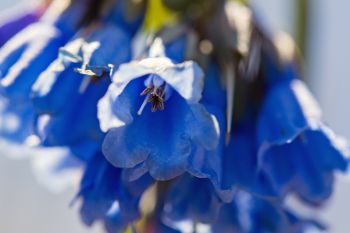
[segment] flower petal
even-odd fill
[[[108,160],[117,167],[131,168],[145,161],[151,175],[157,179],[170,179],[184,172],[187,159],[191,152],[191,140],[190,135],[186,135],[186,119],[193,118],[192,113],[186,102],[179,96],[174,95],[167,102],[167,106],[164,111],[155,113],[145,110],[143,114],[135,118],[132,124],[112,129],[108,132],[103,145],[103,151]]]
[[[339,147],[339,140],[321,121],[321,113],[316,103],[302,82],[297,80],[284,80],[272,87],[263,105],[259,118],[257,131],[259,148],[258,161],[259,169],[265,172],[275,188],[281,193],[285,194],[290,191],[295,192],[305,200],[314,203],[319,203],[328,198],[332,191],[333,181],[333,172],[336,170],[346,170],[348,163],[346,160],[346,151]]]

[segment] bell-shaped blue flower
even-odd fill
[[[254,124],[256,123],[249,117],[240,121],[235,122],[231,135],[229,143],[224,146],[221,165],[222,167],[221,181],[218,188],[217,188],[222,198],[226,201],[232,201],[237,190],[243,190],[267,197],[278,198],[278,194],[271,185],[265,174],[258,169],[258,163],[255,132]]]
[[[154,181],[147,175],[134,182],[128,183],[124,183],[121,178],[121,169],[116,168],[107,161],[101,153],[96,153],[87,164],[81,183],[80,190],[76,199],[81,199],[82,201],[80,212],[81,217],[84,223],[90,226],[97,221],[103,221],[107,224],[109,228],[124,228],[140,217],[139,208],[139,201],[143,193]]]
[[[79,20],[81,15],[81,9],[76,13],[78,4],[81,8],[83,0],[79,0],[58,14],[53,12],[57,3],[53,3],[52,5],[37,23],[32,24],[24,29],[4,45],[0,52],[0,70],[1,74],[0,89],[1,93],[16,103],[22,103],[28,101],[28,96],[32,86],[38,77],[51,63],[57,57],[59,48],[62,46],[72,37],[77,25],[73,26]]]
[[[0,89],[2,94],[14,101],[21,102],[28,101],[28,95],[33,84],[42,71],[44,71],[51,62],[57,57],[58,49],[61,46],[66,42],[61,36],[57,29],[49,25],[41,23],[37,23],[29,26],[19,33],[4,45],[0,51],[0,66],[1,76]]]
[[[171,186],[164,204],[163,217],[167,223],[173,223],[173,224],[190,221],[201,223],[211,223],[215,222],[219,212],[222,203],[211,182],[207,179],[201,179],[188,175],[183,175],[176,180]]]
[[[210,179],[223,202],[231,202],[237,189],[250,190],[248,191],[264,195],[273,196],[277,195],[272,189],[266,180],[264,174],[258,173],[257,160],[257,152],[255,140],[255,120],[250,111],[242,115],[240,119],[234,122],[229,138],[227,137],[226,128],[227,120],[224,114],[226,111],[226,97],[225,92],[220,84],[220,72],[215,64],[211,64],[208,68],[206,76],[203,96],[202,101],[207,110],[216,117],[220,130],[220,138],[218,146],[213,150],[205,150],[198,146],[191,155],[188,170],[191,174],[197,177]]]
[[[321,112],[317,104],[307,89],[303,82],[295,79],[287,79],[274,83],[268,91],[263,102],[258,119],[257,128],[258,157],[259,169],[266,173],[274,188],[282,194],[289,192],[294,192],[303,199],[315,204],[319,204],[331,195],[335,171],[345,171],[348,165],[348,161],[345,157],[349,153],[346,145],[344,145],[343,140],[336,136],[321,120]]]
[[[178,64],[174,64],[171,60],[161,55],[165,53],[161,42],[157,39],[151,49],[150,54],[157,54],[143,60],[121,65],[114,76],[113,81],[107,93],[99,102],[98,113],[101,128],[104,132],[108,132],[103,144],[103,153],[110,162],[117,167],[126,168],[132,168],[138,165],[143,164],[154,178],[161,180],[167,180],[179,175],[186,171],[186,167],[194,145],[198,145],[209,150],[214,149],[218,143],[219,132],[217,122],[214,116],[207,112],[205,108],[199,103],[203,88],[203,73],[198,65],[190,61]]]
[[[39,133],[44,145],[54,146],[61,145],[74,145],[85,140],[89,140],[101,143],[104,135],[100,129],[97,117],[97,102],[105,93],[110,83],[110,77],[114,66],[118,67],[120,63],[127,61],[130,57],[129,37],[124,32],[124,31],[113,25],[106,25],[95,31],[87,40],[79,37],[70,42],[65,48],[61,49],[60,57],[51,65],[53,69],[49,69],[42,74],[33,87],[32,92],[32,96],[33,104],[37,112],[42,115],[40,118],[49,118],[40,125]]]
[[[283,203],[273,202],[252,196],[251,194],[240,191],[237,192],[233,202],[222,207],[216,222],[212,226],[212,232],[215,233],[225,232],[232,233],[262,233],[267,232],[280,233],[284,232],[297,233],[307,232],[308,229],[316,229],[321,231],[324,230],[324,226],[316,220],[300,217],[292,211],[284,207]]]

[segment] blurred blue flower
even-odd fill
[[[94,31],[88,39],[84,39],[80,37],[76,38],[61,50],[60,56],[56,61],[52,63],[51,67],[41,75],[33,87],[32,92],[32,99],[35,110],[41,115],[39,119],[39,134],[44,145],[49,146],[68,146],[77,144],[85,140],[89,140],[98,144],[102,143],[103,135],[100,129],[97,117],[97,102],[105,93],[110,83],[110,76],[114,66],[118,67],[120,63],[129,60],[130,54],[129,38],[124,31],[113,25],[106,25]]]
[[[222,169],[221,182],[217,189],[221,195],[220,196],[226,201],[232,201],[237,190],[244,190],[255,194],[278,199],[279,195],[266,177],[266,174],[258,169],[258,164],[257,151],[255,137],[255,123],[249,116],[245,119],[235,122],[229,143],[225,147],[222,157]]]
[[[163,217],[167,223],[174,224],[189,221],[204,223],[213,223],[216,219],[220,210],[222,203],[211,182],[207,179],[201,179],[188,175],[183,175],[178,178],[170,187],[164,204]]]
[[[29,98],[29,94],[33,84],[39,76],[57,56],[59,47],[65,44],[74,32],[73,24],[79,19],[79,13],[74,13],[75,4],[73,4],[60,14],[53,11],[54,6],[49,9],[40,19],[39,21],[30,25],[19,32],[4,45],[0,50],[0,94],[4,97],[6,106],[2,111],[7,114],[9,111],[13,115],[12,119],[17,119],[20,133],[10,132],[3,126],[0,127],[1,134],[8,140],[19,142],[24,142],[27,137],[35,133],[35,127],[33,127],[36,117]],[[65,31],[63,25],[70,25],[71,31]]]
[[[82,11],[77,11],[77,6],[82,7],[81,0],[73,4],[57,16],[57,14],[54,10],[55,4],[46,12],[38,22],[30,25],[17,34],[2,47],[0,51],[0,67],[1,77],[0,88],[1,94],[5,96],[15,103],[19,103],[28,102],[28,96],[32,86],[38,77],[51,63],[57,57],[59,48],[62,46],[73,36],[78,25],[78,21],[82,14]]]
[[[334,176],[334,171],[346,171],[348,164],[346,157],[349,152],[344,144],[342,139],[336,136],[321,120],[321,112],[317,104],[303,83],[304,82],[294,79],[287,79],[277,82],[269,88],[262,105],[257,124],[257,144],[259,149],[258,156],[259,169],[266,173],[274,188],[282,194],[289,192],[294,192],[303,199],[312,203],[318,204],[325,200],[331,195],[332,191]]]
[[[312,219],[301,217],[294,213],[294,212],[283,206],[283,203],[266,200],[256,197],[255,197],[248,193],[239,191],[236,195],[232,203],[223,205],[221,209],[216,222],[212,226],[212,233],[219,233],[223,232],[228,233],[263,233],[267,232],[282,233],[286,232],[295,233],[299,233],[306,232],[310,229],[315,229],[315,232],[320,232],[326,228],[320,223]]]
[[[113,166],[107,161],[105,159],[102,153],[97,153],[87,162],[85,171],[81,182],[80,189],[76,199],[81,199],[82,203],[80,209],[80,214],[84,223],[90,226],[97,221],[104,221],[107,229],[111,232],[119,232],[114,229],[124,229],[130,224],[135,221],[140,217],[139,208],[139,202],[142,194],[153,182],[150,176],[146,175],[138,180],[131,183],[124,183],[121,176],[122,170]]]
[[[347,171],[350,148],[343,139],[337,136],[323,123],[321,113],[316,103],[299,77],[296,58],[289,54],[280,54],[272,39],[257,24],[247,8],[235,6],[224,14],[225,1],[204,7],[199,2],[174,4],[170,1],[150,1],[144,5],[139,1],[116,0],[110,1],[77,0],[73,1],[53,1],[44,14],[37,9],[0,24],[0,45],[6,41],[0,52],[0,136],[16,142],[39,145],[36,170],[40,180],[56,191],[74,182],[70,176],[83,175],[75,201],[80,200],[80,217],[88,227],[99,221],[108,233],[123,232],[128,228],[136,232],[135,224],[138,220],[146,232],[247,233],[286,232],[301,233],[311,226],[322,230],[323,226],[316,221],[298,216],[284,204],[287,194],[293,194],[309,204],[320,205],[332,194],[335,171]],[[158,22],[162,29],[153,32],[141,22],[146,10],[146,15],[160,14],[160,18],[169,18],[169,23]],[[187,11],[176,13],[171,10],[179,11],[187,7],[200,13],[189,16]],[[204,20],[204,15],[210,15],[210,20]],[[147,201],[152,204],[141,209]],[[41,156],[46,152],[53,157]]]
[[[153,177],[160,180],[167,180],[179,175],[186,171],[187,161],[195,144],[209,150],[217,146],[219,135],[217,122],[214,116],[207,112],[203,106],[199,103],[203,88],[203,73],[197,64],[193,62],[187,62],[175,64],[168,58],[164,57],[165,50],[160,40],[156,39],[150,50],[151,57],[141,60],[121,65],[114,76],[113,81],[107,93],[99,103],[98,112],[101,128],[104,132],[108,132],[103,144],[103,152],[107,159],[115,166],[125,168],[132,168],[143,163]]]

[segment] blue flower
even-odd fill
[[[332,191],[334,176],[334,171],[343,171],[347,170],[348,162],[345,157],[348,153],[347,149],[343,144],[343,140],[336,136],[321,120],[321,112],[317,104],[303,83],[304,82],[294,79],[286,79],[275,83],[268,91],[262,105],[258,120],[257,127],[258,161],[260,170],[264,171],[267,175],[274,188],[282,194],[289,192],[294,192],[303,199],[312,203],[317,204],[321,203],[331,195]]]
[[[224,115],[226,106],[226,97],[225,92],[220,84],[220,71],[215,64],[210,64],[207,71],[202,101],[207,110],[216,117],[220,130],[220,138],[218,146],[212,150],[205,150],[200,147],[196,147],[190,157],[188,169],[188,172],[197,177],[210,179],[222,201],[227,202],[231,202],[237,189],[241,189],[256,193],[260,195],[277,196],[269,183],[266,179],[265,175],[258,171],[257,162],[257,152],[255,140],[255,119],[250,112],[242,114],[241,118],[235,121],[228,141],[227,142],[226,125],[227,120]],[[246,107],[251,109],[251,106]]]
[[[271,185],[265,174],[258,169],[258,163],[256,143],[255,136],[256,138],[255,129],[255,122],[249,117],[236,122],[233,128],[230,141],[225,147],[222,157],[222,176],[220,185],[217,189],[225,201],[232,201],[234,193],[238,190],[243,190],[268,197],[279,198],[275,189]]]
[[[188,161],[187,170],[192,175],[197,177],[210,179],[217,188],[222,181],[222,160],[225,148],[225,132],[226,122],[224,117],[226,100],[225,93],[220,85],[219,79],[221,74],[217,66],[213,63],[208,66],[205,79],[203,94],[201,102],[208,112],[214,116],[215,116],[219,130],[219,141],[216,147],[209,149],[199,145],[194,145]]]
[[[106,25],[97,30],[87,39],[79,37],[70,42],[65,48],[61,49],[60,57],[54,62],[49,69],[42,74],[33,87],[32,92],[33,105],[38,113],[41,115],[40,119],[48,118],[42,123],[39,122],[40,128],[39,133],[43,141],[43,144],[49,146],[61,146],[74,145],[85,140],[89,140],[97,143],[101,143],[104,135],[100,129],[97,117],[97,102],[105,93],[110,83],[110,77],[113,66],[118,67],[120,63],[127,61],[130,56],[129,38],[124,32],[117,27],[112,25]]]
[[[324,226],[316,220],[300,217],[291,210],[283,206],[283,203],[273,202],[255,197],[248,193],[240,191],[236,193],[235,199],[232,203],[226,204],[222,207],[216,222],[212,226],[212,232],[215,233],[227,232],[238,233],[258,233],[271,232],[280,233],[284,232],[297,233],[305,232],[309,229],[313,228],[321,231],[324,230]]]
[[[188,175],[183,175],[176,180],[170,187],[164,204],[163,217],[167,223],[172,223],[174,224],[189,221],[204,223],[213,223],[216,219],[220,210],[222,203],[211,182],[207,179],[201,179]]]
[[[82,203],[80,209],[80,214],[84,223],[90,226],[97,221],[101,221],[105,222],[107,229],[114,229],[118,228],[122,229],[126,227],[131,223],[135,221],[140,217],[139,208],[139,202],[142,194],[153,182],[149,175],[144,176],[140,179],[134,182],[128,183],[124,183],[121,176],[122,170],[114,167],[107,161],[105,159],[102,153],[96,153],[87,164],[81,183],[80,190],[76,199],[81,199]]]
[[[19,103],[28,102],[28,96],[32,86],[38,77],[51,63],[57,57],[59,48],[65,44],[73,35],[82,12],[81,10],[76,12],[78,6],[82,8],[82,1],[77,1],[58,15],[53,11],[57,11],[56,4],[53,4],[40,20],[36,23],[30,25],[17,34],[2,47],[0,51],[0,67],[1,77],[0,88],[1,94],[5,96],[15,103]]]
[[[20,103],[24,101],[28,103],[28,97],[31,87],[41,72],[45,70],[48,66],[57,56],[58,48],[63,45],[66,41],[57,29],[51,25],[42,23],[37,23],[29,26],[19,33],[7,43],[5,45],[0,51],[0,65],[1,79],[0,86],[1,94],[15,102]]]
[[[110,162],[117,167],[130,168],[143,164],[154,178],[161,180],[171,179],[186,171],[186,167],[194,145],[200,146],[208,150],[214,149],[218,143],[219,135],[217,121],[200,103],[203,86],[203,73],[197,64],[189,61],[175,65],[170,59],[160,55],[121,65],[114,76],[113,81],[107,93],[99,102],[98,113],[101,128],[104,132],[108,132],[103,143],[103,153]],[[164,54],[156,39],[151,51],[155,54]]]

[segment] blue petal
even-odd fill
[[[305,200],[312,203],[320,203],[327,199],[331,195],[333,188],[334,176],[333,172],[337,170],[346,171],[348,163],[344,157],[341,150],[336,143],[326,136],[325,130],[330,130],[323,126],[318,129],[304,131],[300,136],[288,144],[276,146],[272,147],[264,153],[262,160],[261,168],[269,175],[269,178],[274,186],[283,193],[290,191],[295,192]]]
[[[221,206],[220,200],[216,194],[214,189],[212,185],[208,179],[199,179],[188,175],[184,175],[179,178],[171,187],[164,205],[164,216],[168,221],[175,222],[189,220],[196,222],[207,223],[211,223],[215,221]]]
[[[58,65],[62,65],[59,59],[52,64],[52,68],[43,73],[33,88],[33,102],[38,112],[53,114],[64,110],[66,103],[77,101],[81,101],[85,98],[92,98],[89,100],[85,100],[90,108],[95,106],[98,100],[106,91],[106,86],[109,82],[102,81],[103,84],[95,85],[89,85],[87,89],[84,93],[79,93],[79,88],[84,77],[81,75],[74,72],[74,68],[79,67],[75,64],[64,64],[67,68],[61,72],[56,72],[52,70]],[[92,51],[91,58],[88,62],[90,67],[100,67],[105,66],[111,63],[116,67],[123,62],[127,61],[130,57],[129,37],[124,32],[117,27],[109,25],[102,27],[93,33],[91,37],[86,40],[98,43],[99,45],[96,50]],[[77,54],[83,45],[80,37],[75,39],[66,46],[72,53]],[[84,50],[80,56],[85,57]],[[92,118],[96,116],[96,114],[91,114]],[[108,78],[106,74],[105,79],[110,79]],[[95,97],[90,97],[91,94]],[[97,94],[97,100],[95,100]]]
[[[127,181],[125,182],[130,182],[134,181],[138,179],[147,173],[148,173],[148,169],[145,163],[146,162],[142,162],[134,167],[130,168],[123,169],[123,180]]]
[[[185,59],[186,51],[188,44],[187,38],[188,39],[187,35],[183,35],[178,38],[175,39],[168,43],[167,42],[167,47],[165,53],[166,57],[170,58],[173,62],[178,63],[180,63],[184,61]]]
[[[313,203],[319,203],[328,198],[332,191],[333,181],[333,171],[338,170],[345,171],[348,165],[345,158],[346,152],[339,145],[339,139],[325,126],[321,122],[321,113],[316,103],[301,81],[295,80],[283,81],[277,84],[271,89],[264,102],[259,118],[257,131],[258,137],[259,152],[258,156],[259,168],[267,174],[275,189],[284,194],[290,191],[295,192],[301,196],[301,198]]]
[[[203,97],[201,100],[202,103],[214,106],[221,109],[225,109],[226,107],[226,94],[223,88],[221,82],[220,84],[221,74],[219,68],[216,64],[212,63],[208,66],[205,77],[205,83],[203,93]]]
[[[96,220],[104,218],[114,202],[118,198],[119,186],[120,174],[120,170],[109,165],[108,162],[104,160],[101,154],[98,154],[90,161],[88,165],[81,183],[81,188],[78,197],[82,197],[82,204],[80,210],[81,217],[85,224],[90,225]]]
[[[132,124],[125,126],[113,129],[108,132],[103,145],[103,152],[107,159],[113,164],[118,167],[131,168],[142,162],[146,161],[146,165],[150,171],[151,175],[158,179],[170,179],[184,172],[187,158],[191,152],[191,142],[189,136],[185,134],[185,119],[190,113],[188,106],[178,97],[173,96],[167,103],[169,106],[162,112],[153,113],[146,108],[142,115],[136,118]]]
[[[59,74],[49,73],[52,71],[48,70],[41,74],[41,75],[37,81],[32,87],[31,98],[33,105],[37,113],[42,114],[48,114],[53,115],[63,111],[66,105],[70,103],[78,93],[79,87],[82,80],[80,75],[72,71],[78,66],[72,65],[63,72]]]
[[[124,233],[127,228],[129,224],[123,217],[120,212],[120,210],[117,210],[112,213],[108,215],[104,221],[104,226],[107,233]]]
[[[223,205],[218,215],[217,220],[213,225],[212,223],[212,232],[215,233],[220,233],[224,232],[233,233],[240,233],[245,232],[243,225],[240,219],[245,217],[239,212],[239,206],[234,202],[230,204]]]
[[[272,144],[283,144],[292,140],[296,137],[303,131],[320,121],[321,117],[321,112],[316,102],[302,82],[298,80],[290,80],[286,81],[282,81],[278,83],[269,90],[267,96],[266,96],[259,116],[258,123],[257,136],[258,144],[262,150]],[[263,151],[258,152],[263,154]]]
[[[226,196],[225,200],[232,200],[232,199],[237,187],[242,189],[260,193],[259,187],[260,183],[257,164],[257,151],[255,147],[255,143],[253,123],[251,120],[247,119],[242,122],[236,122],[232,131],[230,141],[223,151],[222,162],[222,176],[221,185],[219,191],[225,191]]]
[[[125,183],[121,181],[121,169],[116,168],[114,167],[106,161],[101,153],[96,153],[92,159],[88,161],[87,165],[81,184],[80,190],[76,198],[82,199],[82,203],[80,211],[81,217],[85,224],[90,225],[99,220],[104,222],[107,229],[108,230],[124,229],[128,224],[134,222],[140,217],[139,206],[139,202],[141,197],[145,191],[154,181],[148,176],[145,176],[138,180],[133,182]]]
[[[52,115],[49,121],[44,124],[44,129],[41,134],[45,144],[53,146],[56,145],[73,145],[78,143],[83,139],[91,139],[97,141],[101,141],[103,134],[100,130],[97,115],[97,102],[105,93],[110,82],[108,75],[101,77],[99,81],[88,86],[84,93],[79,93],[79,86],[84,78],[77,74],[73,70],[74,64],[61,73],[56,73],[50,70],[43,74],[34,87],[33,96],[33,103],[39,113],[49,113]],[[90,60],[91,64],[99,66],[103,64],[107,64],[108,59],[112,57],[111,61],[118,65],[129,57],[128,47],[122,47],[118,44],[117,48],[111,47],[111,43],[103,42],[107,39],[120,39],[119,42],[127,41],[126,37],[118,28],[112,27],[104,27],[103,30],[99,30],[100,34],[95,33],[92,39],[99,39],[102,45],[92,55]],[[76,43],[75,39],[72,44]],[[61,93],[65,93],[64,97]],[[112,40],[114,45],[115,40]]]
[[[104,136],[99,127],[99,123],[97,117],[97,103],[100,97],[102,97],[107,88],[109,81],[107,77],[95,84],[91,84],[86,93],[78,95],[69,102],[65,107],[64,111],[50,117],[49,121],[43,124],[44,129],[41,133],[42,139],[48,145],[54,146],[61,145],[68,145],[75,144],[84,139],[90,139],[100,143]]]
[[[33,31],[32,33],[38,34],[35,38],[35,40],[29,42],[18,61],[12,65],[11,69],[3,76],[0,84],[3,94],[8,97],[19,102],[27,101],[29,93],[33,84],[42,71],[44,71],[57,56],[59,47],[61,47],[66,41],[56,29],[45,25],[37,25],[38,28],[46,33]]]
[[[289,81],[297,79],[300,79],[300,73],[298,67],[298,65],[296,61],[281,62],[280,60],[276,59],[276,54],[271,54],[266,53],[264,57],[264,60],[262,60],[263,66],[263,70],[266,76],[267,85],[272,86],[276,83],[280,82],[281,81]]]
[[[99,101],[98,106],[98,118],[100,123],[101,131],[106,132],[110,129],[122,126],[126,124],[130,124],[133,120],[133,116],[137,114],[137,110],[142,105],[137,105],[135,104],[139,98],[140,93],[142,92],[144,87],[142,82],[131,82],[129,86],[125,91],[121,92],[118,86],[114,83],[111,84],[105,96]]]
[[[238,192],[233,202],[229,204],[224,205],[221,209],[217,222],[214,223],[212,227],[213,233],[230,232],[247,232],[251,233],[274,232],[304,232],[310,227],[314,227],[317,229],[324,230],[323,226],[315,220],[304,218],[298,216],[288,209],[284,207],[283,203],[277,202],[271,202],[251,195],[251,194],[244,192]]]
[[[1,77],[4,77],[10,69],[15,62],[20,58],[23,52],[28,46],[36,37],[40,37],[40,29],[39,25],[43,25],[41,24],[34,24],[29,26],[17,34],[12,38],[3,46],[1,47],[0,54],[0,63]]]
[[[74,69],[79,67],[79,65],[74,63],[67,62],[63,62],[60,57],[53,62],[45,72],[43,72],[34,84],[32,88],[31,98],[33,103],[34,107],[39,114],[56,114],[64,109],[67,104],[75,98],[78,94],[79,87],[82,80],[82,76],[75,72],[74,73]],[[70,49],[72,53],[77,53],[82,45],[82,41],[76,38],[75,38],[65,46]],[[57,68],[63,66],[63,71]]]
[[[167,58],[160,57],[158,58],[147,58],[138,62],[134,61],[130,63],[121,65],[113,77],[113,81],[117,87],[115,96],[119,96],[124,90],[130,82],[143,76],[153,74],[158,76],[162,79],[181,95],[185,99],[190,103],[197,103],[201,98],[204,83],[203,82],[203,73],[200,67],[194,62],[190,61],[175,65]]]
[[[216,124],[218,128],[219,132],[216,133],[216,136],[211,136],[206,132],[201,133],[200,135],[204,136],[211,140],[211,142],[207,142],[207,145],[219,139],[214,139],[220,135],[220,142],[216,145],[211,148],[207,146],[205,147],[201,144],[198,144],[193,151],[189,159],[187,170],[193,175],[200,178],[207,178],[211,180],[216,187],[219,187],[222,179],[222,160],[224,152],[225,144],[225,132],[221,132],[225,127],[225,120],[223,114],[223,110],[212,105],[205,104],[206,107],[211,114],[215,115],[215,117],[218,121]],[[210,125],[209,122],[205,124]]]
[[[97,151],[100,151],[100,144],[95,141],[89,140],[85,140],[77,144],[71,145],[69,145],[69,148],[72,154],[80,159],[80,160],[85,161],[89,161],[95,155]]]
[[[218,137],[218,133],[214,122],[214,117],[207,113],[202,106],[196,105],[189,105],[178,95],[175,92],[166,103],[165,111],[153,113],[149,109],[145,109],[141,116],[137,116],[131,124],[124,126],[112,129],[108,132],[103,145],[103,151],[108,160],[117,167],[130,168],[144,162],[150,171],[151,175],[157,179],[170,179],[184,172],[185,170],[188,157],[191,153],[193,142],[197,143],[205,148],[212,148],[217,145]],[[127,88],[126,93],[130,90],[135,90],[133,84]],[[134,106],[141,106],[142,97],[139,100]]]

